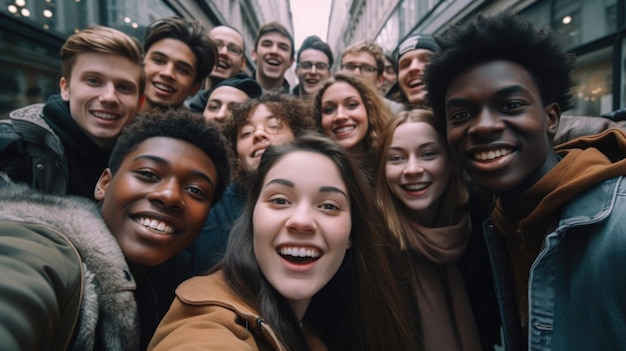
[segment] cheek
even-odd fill
[[[323,114],[322,117],[321,122],[322,128],[326,133],[330,132],[332,126],[333,120],[334,115],[328,114]]]

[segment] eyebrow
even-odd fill
[[[109,78],[114,81],[119,82],[117,81],[131,84],[136,87],[139,85],[134,81],[119,77],[110,77],[106,76],[106,73],[99,71],[92,70],[94,71],[92,71],[86,71],[80,72],[80,77],[92,76],[93,75],[100,77],[105,77]]]
[[[180,64],[185,66],[192,70],[194,70],[194,69],[193,65],[186,61],[182,60],[175,60],[173,61],[177,64]],[[156,54],[160,56],[166,57],[171,60],[170,56],[162,52],[158,51],[153,51],[152,54]]]
[[[343,195],[346,199],[350,199],[349,198],[346,193],[342,190],[336,187],[332,186],[323,186],[319,188],[319,192],[322,193],[337,193]],[[278,179],[273,179],[266,184],[265,187],[266,187],[272,184],[277,184],[285,186],[292,188],[295,188],[295,184],[292,182],[288,180],[280,178],[276,178]]]
[[[135,161],[145,159],[150,160],[159,164],[164,165],[169,164],[169,162],[165,159],[161,157],[153,155],[140,155],[136,157],[132,160]],[[205,173],[201,171],[196,169],[192,169],[191,171],[193,175],[201,178],[205,180],[211,184],[212,186],[216,186],[213,180]]]
[[[515,93],[527,93],[528,89],[520,85],[512,85],[503,88],[499,90],[494,93],[492,98],[502,98]],[[464,98],[454,98],[449,100],[445,102],[445,107],[451,107],[456,106],[463,105],[467,104],[468,100]]]

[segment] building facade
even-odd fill
[[[227,24],[236,28],[243,34],[246,45],[246,55],[248,59],[248,72],[255,69],[250,56],[258,28],[265,22],[274,21],[282,23],[293,33],[293,26],[289,0],[90,0],[6,0],[0,7],[0,83],[0,118],[7,118],[10,110],[33,103],[43,102],[51,95],[59,92],[59,82],[61,74],[61,64],[59,50],[68,36],[91,25],[104,25],[118,29],[142,41],[147,26],[152,20],[165,17],[178,16],[197,19],[208,29],[221,24]],[[293,82],[294,76],[292,71],[287,79]]]
[[[439,35],[452,25],[479,14],[493,14],[509,10],[530,18],[539,26],[550,26],[561,31],[567,47],[577,58],[577,67],[574,73],[575,86],[573,90],[576,106],[567,114],[595,116],[626,107],[626,31],[626,0],[379,0],[375,1],[359,0],[334,0],[330,15],[328,41],[335,52],[339,53],[347,46],[362,39],[375,39],[387,52],[391,52],[403,38],[413,33],[425,33]]]

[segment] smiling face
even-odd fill
[[[155,43],[148,49],[144,63],[147,81],[145,90],[146,104],[142,111],[146,112],[157,106],[165,107],[172,106],[181,106],[187,97],[196,93],[200,86],[200,82],[194,82],[196,74],[196,57],[189,47],[184,42],[170,38],[165,38]]]
[[[376,71],[377,67],[377,62],[375,57],[370,52],[364,51],[357,52],[350,52],[343,55],[341,62],[343,68],[342,73],[360,75],[363,79],[375,89],[379,89],[383,83],[383,79],[382,74],[380,74]],[[348,69],[352,66],[356,66],[360,67],[353,70]],[[369,70],[362,67],[364,67],[371,69]],[[374,71],[370,70],[374,69]]]
[[[208,120],[214,120],[218,122],[223,122],[231,116],[230,105],[234,103],[241,103],[248,100],[248,95],[243,91],[231,86],[224,85],[217,88],[212,91],[204,111],[203,116]]]
[[[441,196],[449,183],[451,162],[444,143],[432,125],[425,122],[407,122],[399,125],[394,131],[385,166],[385,173],[388,187],[393,195],[410,209],[414,211],[421,223],[428,223],[434,216]]]
[[[447,90],[445,102],[448,141],[451,149],[476,184],[501,196],[522,192],[548,172],[557,162],[549,135],[554,135],[560,114],[560,109],[556,103],[544,106],[537,86],[531,75],[524,67],[510,61],[489,61],[469,68],[452,80]]]
[[[68,101],[71,115],[83,132],[99,146],[105,149],[110,149],[123,127],[132,121],[138,113],[140,106],[139,86],[141,69],[139,64],[120,56],[93,52],[95,53],[84,53],[77,55],[69,81],[64,77],[60,79],[61,96],[63,100]]]
[[[259,40],[257,46],[252,53],[252,57],[257,65],[257,80],[262,87],[266,89],[271,89],[280,88],[284,79],[284,75],[288,68],[293,64],[292,49],[290,39],[277,32],[271,32],[263,35]]]
[[[246,62],[244,52],[243,53],[244,44],[243,39],[239,33],[235,30],[226,26],[218,26],[209,31],[209,37],[215,41],[218,46],[218,62],[209,76],[223,80],[234,76],[242,71],[245,67]],[[239,55],[228,50],[228,45],[238,48],[241,52]]]
[[[256,170],[260,161],[262,155],[266,148],[271,144],[283,144],[294,140],[294,135],[292,129],[285,122],[274,116],[273,112],[269,110],[265,104],[259,104],[252,112],[248,120],[248,123],[239,130],[237,137],[237,143],[236,148],[239,161],[243,170],[250,172]]]
[[[137,148],[126,156],[116,174],[112,176],[109,169],[105,170],[97,184],[94,196],[96,200],[102,201],[101,212],[105,222],[122,249],[127,261],[138,266],[155,266],[172,257],[193,242],[202,228],[208,216],[217,182],[217,173],[214,163],[206,153],[196,146],[185,141],[166,137],[152,137],[139,144]]]
[[[363,151],[363,142],[368,132],[368,113],[360,95],[356,89],[346,82],[339,81],[328,87],[323,93],[321,101],[321,122],[322,128],[327,135],[352,152],[358,152]]]
[[[298,151],[286,155],[274,164],[265,177],[262,188],[253,212],[254,240],[254,253],[262,272],[271,285],[284,297],[291,302],[297,315],[301,319],[312,297],[325,286],[338,270],[350,245],[351,217],[349,196],[347,189],[336,165],[326,156],[312,152]]]
[[[422,78],[426,65],[431,61],[434,54],[431,50],[420,48],[418,49],[412,50],[402,55],[398,61],[398,83],[403,94],[409,103],[415,105],[420,105],[424,104],[426,94],[427,94]]]
[[[328,58],[324,52],[314,49],[306,49],[300,53],[300,66],[296,68],[296,72],[299,82],[301,90],[305,95],[313,95],[320,89],[323,84],[331,75],[330,71]],[[310,64],[311,68],[302,68],[303,63]],[[316,67],[321,64],[326,66],[326,68],[322,70]]]

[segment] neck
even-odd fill
[[[555,152],[552,150],[547,155],[541,167],[518,185],[509,191],[496,195],[499,197],[503,207],[507,208],[517,199],[548,173],[558,164],[558,158]]]
[[[284,77],[279,78],[277,79],[273,79],[261,76],[257,70],[256,75],[256,80],[263,89],[268,90],[282,90],[283,87]]]

